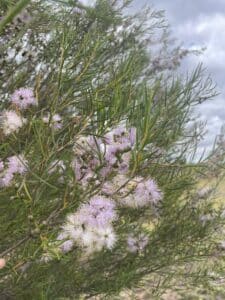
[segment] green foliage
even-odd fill
[[[26,86],[33,87],[39,106],[26,112],[27,124],[18,134],[5,137],[1,133],[0,159],[23,152],[29,163],[29,173],[10,188],[0,189],[0,254],[7,259],[7,265],[1,272],[0,299],[59,299],[63,297],[76,300],[82,295],[87,298],[97,295],[111,297],[126,287],[136,286],[146,274],[160,279],[156,292],[160,294],[167,282],[179,278],[182,267],[194,261],[206,262],[218,253],[214,235],[221,221],[219,211],[215,213],[213,219],[203,224],[200,220],[202,216],[211,213],[213,209],[210,199],[204,201],[196,200],[196,187],[200,174],[207,170],[205,162],[187,163],[187,158],[194,155],[201,132],[197,132],[189,125],[193,117],[193,108],[201,102],[212,98],[215,94],[213,84],[199,65],[186,79],[176,75],[178,50],[170,50],[166,36],[162,47],[160,37],[157,44],[164,49],[159,60],[171,55],[177,62],[172,68],[162,64],[157,69],[153,64],[155,51],[150,39],[159,34],[165,34],[161,30],[164,23],[160,13],[150,12],[133,17],[122,14],[127,2],[101,0],[93,8],[82,6],[73,1],[37,1],[26,7],[31,17],[15,30],[5,21],[0,26],[8,26],[2,36],[5,43],[0,45],[1,56],[1,110],[10,107],[7,101],[15,89]],[[58,184],[59,175],[47,173],[50,163],[57,159],[63,159],[69,167],[74,139],[81,134],[99,136],[122,121],[137,128],[137,145],[133,152],[132,176],[141,175],[155,178],[164,193],[164,198],[157,214],[151,210],[145,209],[138,210],[124,209],[120,214],[117,229],[119,240],[114,251],[105,250],[91,257],[84,257],[81,249],[77,248],[65,255],[58,252],[52,245],[68,213],[73,212],[90,197],[92,191],[83,189],[74,181],[72,172],[68,171],[65,181]],[[127,254],[125,238],[128,231],[143,230],[149,237],[150,241],[145,251],[139,255]],[[63,128],[56,132],[40,120],[46,112],[62,114],[64,123]],[[196,270],[187,271],[191,284],[208,281],[208,270],[202,271],[201,266]],[[51,251],[55,259],[46,263],[40,261],[46,250]],[[7,59],[7,50],[16,49],[13,58]],[[147,28],[146,21],[150,15],[152,22]],[[26,50],[24,37],[29,39]],[[3,11],[9,1],[2,3]]]

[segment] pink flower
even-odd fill
[[[8,161],[8,172],[12,174],[16,174],[17,173],[21,175],[23,175],[27,170],[27,161],[24,157],[23,155],[17,155],[19,156],[14,155],[16,156],[12,156],[7,159]]]
[[[16,156],[12,156],[7,159],[7,167],[4,171],[3,169],[2,172],[0,175],[0,187],[9,187],[11,184],[13,180],[15,174],[19,174],[22,175],[27,171],[27,167],[28,163],[26,159],[25,159],[23,155],[17,155],[19,156],[14,155]]]
[[[11,184],[14,176],[13,175],[13,174],[7,171],[0,177],[0,187],[9,187]]]
[[[90,199],[89,203],[82,206],[80,211],[83,216],[85,216],[85,222],[88,226],[95,227],[99,227],[97,226],[103,227],[115,220],[117,217],[115,210],[115,203],[111,200],[103,196],[95,196]]]
[[[36,106],[37,104],[37,99],[34,97],[33,90],[28,88],[21,88],[17,90],[13,93],[11,100],[11,102],[17,106],[19,108],[23,110],[28,108],[30,106]]]
[[[6,262],[4,258],[0,258],[0,269],[3,269],[5,267],[6,263]]]

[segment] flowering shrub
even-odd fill
[[[74,156],[70,164],[74,174],[76,182],[86,189],[95,194],[73,214],[68,215],[65,223],[62,228],[62,232],[58,235],[57,240],[63,241],[59,248],[65,253],[72,250],[74,244],[81,246],[89,253],[100,251],[105,247],[111,250],[114,248],[117,239],[113,226],[116,222],[118,218],[116,210],[124,206],[136,209],[143,207],[147,207],[156,206],[162,198],[162,194],[154,180],[149,178],[133,176],[131,168],[132,156],[132,152],[136,146],[136,128],[132,127],[128,130],[124,125],[120,125],[110,130],[103,137],[90,136],[79,136],[74,142],[72,149],[72,156]],[[20,154],[7,158],[5,163],[1,161],[1,176],[0,187],[7,187],[12,186],[13,179],[16,174],[22,175],[26,174],[29,162]],[[11,102],[15,105],[15,109],[23,110],[32,105],[37,105],[37,102],[31,89],[20,88],[13,93]],[[60,178],[62,183],[66,180],[66,166],[63,160],[53,160],[48,167],[48,174],[63,174]],[[43,117],[41,120],[54,130],[63,129],[62,119],[57,113],[52,116],[48,113],[48,117]],[[7,127],[12,128],[12,122],[15,126],[15,120],[17,117],[17,113],[11,109],[10,113],[15,117],[12,119],[7,119]],[[2,124],[3,134],[8,135],[9,131],[5,131],[6,121]],[[19,131],[20,127],[18,123],[17,128],[11,130],[11,134]],[[71,180],[70,184],[71,186],[75,183]],[[21,119],[24,119],[21,112]]]
[[[157,13],[150,14],[153,24],[148,28],[143,20],[122,14],[123,8],[120,2],[96,1],[96,7],[88,7],[71,1],[58,2],[54,8],[49,1],[32,1],[25,12],[31,15],[16,30],[11,30],[15,23],[0,25],[2,29],[0,50],[7,59],[2,60],[0,128],[0,212],[0,259],[1,279],[0,298],[34,299],[64,297],[74,298],[102,295],[109,297],[122,289],[139,283],[143,276],[151,274],[152,292],[162,292],[166,281],[173,283],[193,260],[209,260],[217,255],[218,260],[212,262],[213,268],[220,261],[221,255],[216,238],[223,219],[219,209],[215,211],[210,197],[213,193],[195,192],[200,175],[208,169],[205,161],[194,163],[188,159],[193,156],[201,133],[195,132],[188,125],[192,116],[192,108],[204,99],[210,99],[214,94],[213,85],[199,67],[187,78],[176,77],[173,67],[161,64],[159,69],[149,58],[148,48],[154,29],[157,35],[162,21]],[[192,285],[208,279],[208,266],[203,265],[193,270],[187,271]],[[27,56],[21,54],[26,45],[33,53]],[[168,39],[161,47],[168,50]]]

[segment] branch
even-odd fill
[[[16,5],[9,10],[7,14],[0,22],[0,34],[1,34],[8,23],[12,22],[12,21],[16,16],[17,15],[29,4],[31,0],[20,0]]]

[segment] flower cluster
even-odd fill
[[[28,88],[20,88],[13,93],[11,101],[15,106],[22,110],[24,110],[28,108],[30,106],[36,106],[37,104],[37,99],[34,97],[33,90]]]
[[[22,154],[17,156],[16,155],[7,158],[7,162],[4,164],[1,160],[0,163],[0,187],[8,187],[12,184],[14,177],[16,174],[23,175],[26,173],[27,169],[28,162],[27,161]]]
[[[93,196],[87,204],[83,204],[77,212],[69,215],[61,233],[58,237],[58,240],[64,241],[60,246],[60,248],[64,253],[70,251],[75,243],[81,247],[88,253],[102,250],[104,247],[108,249],[112,249],[116,242],[116,235],[113,228],[112,223],[117,219],[117,215],[115,209],[115,203],[111,199],[101,196]]]
[[[107,195],[111,196],[118,200],[117,202],[121,205],[133,208],[143,207],[149,205],[156,206],[162,198],[162,194],[158,187],[156,183],[153,179],[146,179],[142,177],[135,177],[131,179],[127,176],[118,174],[110,181],[108,181],[103,184],[102,192]]]
[[[80,247],[85,253],[90,254],[103,249],[112,250],[117,242],[116,227],[116,222],[118,219],[117,211],[123,206],[135,209],[146,207],[156,207],[162,198],[162,194],[154,180],[150,178],[146,178],[139,176],[131,177],[132,161],[136,148],[136,128],[132,127],[127,129],[125,125],[120,124],[116,127],[110,128],[106,134],[102,136],[79,136],[74,140],[73,154],[74,156],[69,164],[73,170],[75,182],[88,191],[94,192],[95,196],[91,196],[86,203],[81,204],[77,211],[67,216],[66,222],[57,238],[52,244],[53,249],[57,243],[56,248],[63,253],[70,251],[75,245]],[[1,123],[4,135],[8,135],[17,132],[23,125],[27,121],[21,116],[19,111],[23,111],[30,107],[38,104],[32,90],[22,88],[15,91],[12,97],[11,102],[16,110],[8,110],[3,112],[1,118]],[[0,161],[0,187],[7,187],[11,185],[16,174],[22,175],[27,171],[28,161],[21,155],[9,157],[6,162]],[[60,158],[51,162],[47,168],[48,175],[59,174],[59,181],[63,184],[66,180],[66,163]],[[137,236],[129,236],[127,241],[128,245],[128,251],[135,253],[143,250],[148,243],[148,239],[145,235],[141,234]],[[42,116],[42,121],[54,130],[62,129],[63,123],[62,117],[56,113],[48,113]],[[47,261],[52,256],[46,252]],[[70,180],[69,185],[71,186],[74,182]]]
[[[136,129],[132,127],[129,131],[122,125],[111,130],[102,137],[86,136],[80,136],[75,142],[73,151],[75,156],[71,164],[76,180],[82,187],[86,188],[91,186],[98,193],[90,199],[86,204],[82,204],[76,213],[68,215],[62,230],[57,239],[60,243],[60,250],[65,253],[71,250],[75,244],[85,250],[86,253],[91,253],[102,250],[103,248],[112,249],[117,241],[114,226],[118,217],[115,209],[124,206],[135,209],[143,207],[156,207],[162,198],[162,193],[153,179],[139,176],[132,178],[129,171],[132,157],[132,152],[136,145]],[[146,247],[148,240],[147,235],[141,234],[136,237],[129,235],[128,242],[128,247],[130,252],[137,252],[141,251]],[[63,161],[53,162],[50,166],[49,173],[56,172],[64,169],[64,165]]]
[[[10,101],[14,106],[17,110],[17,111],[11,109],[7,110],[4,110],[4,111],[0,113],[0,125],[2,129],[4,135],[7,136],[13,133],[17,133],[27,121],[26,119],[21,116],[18,112],[18,110],[24,110],[33,105],[37,106],[37,101],[34,95],[32,90],[28,88],[20,88],[13,93]]]
[[[4,110],[0,115],[0,124],[4,134],[5,135],[7,136],[13,133],[17,133],[22,126],[26,123],[26,119],[20,116],[19,114],[12,110]]]
[[[104,136],[100,138],[91,136],[83,137],[85,136],[80,137],[75,141],[74,150],[75,158],[73,161],[72,166],[74,170],[76,178],[84,187],[89,183],[94,180],[98,182],[105,180],[106,177],[114,172],[125,174],[129,171],[129,167],[131,158],[131,151],[135,145],[136,133],[135,127],[128,131],[126,130],[125,126],[119,126],[113,129],[108,133]]]
[[[131,178],[129,172],[132,155],[132,150],[134,149],[136,140],[136,129],[132,127],[129,131],[123,125],[114,128],[101,138],[96,138],[92,136],[81,136],[75,143],[74,148],[75,158],[72,163],[72,167],[74,171],[76,179],[81,185],[85,187],[88,185],[93,184],[101,187],[101,194],[112,197],[118,204],[134,208],[146,206],[150,204],[156,206],[162,198],[162,194],[154,180],[149,178],[137,177]]]

